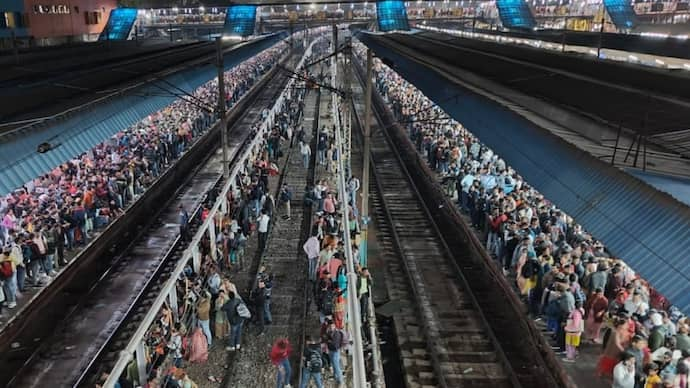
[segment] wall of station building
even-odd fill
[[[1,0],[0,5],[0,39],[4,39],[4,47],[13,45],[10,38],[13,32],[20,46],[43,46],[83,41],[92,41],[97,40],[100,33],[105,27],[110,11],[117,6],[117,0]]]

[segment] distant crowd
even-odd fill
[[[178,99],[164,109],[149,116],[90,149],[0,198],[0,245],[3,251],[0,260],[0,278],[5,309],[16,308],[17,300],[27,288],[45,286],[56,273],[56,269],[65,266],[78,247],[86,245],[94,233],[111,223],[134,201],[205,132],[216,119],[215,108],[218,100],[217,80],[213,79],[193,91],[195,102]],[[287,42],[283,41],[225,72],[226,93],[225,100],[228,108],[236,103],[261,75],[273,66],[287,47]]]

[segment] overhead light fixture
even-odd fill
[[[202,5],[200,7],[199,5],[199,10],[202,14],[205,10],[205,7]]]

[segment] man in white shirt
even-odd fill
[[[259,235],[258,234],[259,244],[259,252],[263,253],[266,245],[269,226],[270,221],[270,217],[266,214],[266,210],[262,208],[261,214],[257,220],[257,228]]]
[[[347,191],[350,197],[350,201],[353,208],[356,207],[356,195],[361,186],[359,179],[353,175],[352,175],[350,179],[348,180],[347,185]]]
[[[626,352],[622,360],[614,367],[613,374],[613,381],[612,388],[634,388],[635,384],[635,355]]]
[[[316,270],[318,262],[320,250],[320,245],[319,241],[317,237],[318,233],[316,230],[309,239],[305,243],[303,246],[303,249],[307,256],[308,260],[308,276],[310,281],[315,282],[316,280]]]
[[[311,150],[310,146],[306,143],[304,141],[300,140],[299,145],[300,149],[300,153],[303,159],[304,168],[308,170],[311,154]]]

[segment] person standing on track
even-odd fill
[[[309,337],[303,352],[302,359],[303,366],[302,371],[302,375],[300,388],[307,388],[311,379],[313,378],[317,388],[323,388],[322,378],[323,358],[322,360],[320,345],[315,341],[313,337]]]
[[[309,168],[309,163],[311,156],[311,147],[306,143],[302,140],[300,140],[299,143],[300,153],[302,157],[305,170]]]
[[[281,189],[279,199],[281,208],[284,204],[285,208],[285,214],[283,217],[284,219],[289,220],[291,219],[291,208],[292,192],[287,184],[288,183],[284,183]]]
[[[210,327],[210,317],[211,303],[210,296],[207,291],[203,291],[197,305],[197,312],[198,322],[207,340],[208,347],[211,347],[213,342]]]
[[[189,216],[186,210],[183,205],[179,205],[179,224],[180,238],[183,242],[188,240],[188,228]]]
[[[317,236],[319,231],[314,230],[311,237],[307,240],[303,246],[303,249],[307,256],[308,260],[308,279],[312,282],[316,282],[316,273],[319,257],[320,251],[319,247],[320,243]]]
[[[277,367],[277,377],[276,388],[291,388],[290,381],[292,372],[289,357],[292,350],[289,342],[287,338],[280,338],[274,343],[270,353],[271,363]]]
[[[239,350],[241,345],[241,337],[243,324],[247,318],[242,316],[241,312],[245,312],[245,317],[247,308],[243,301],[237,296],[234,291],[228,289],[227,296],[228,294],[228,301],[223,305],[222,309],[225,313],[231,329],[229,339],[229,346],[225,349],[228,351],[232,351]],[[244,305],[243,307],[239,305]]]
[[[269,226],[270,222],[270,217],[267,213],[265,209],[262,209],[261,214],[257,220],[258,240],[259,246],[258,246],[260,255],[264,252],[266,246]]]
[[[348,180],[347,185],[347,191],[350,198],[350,202],[352,207],[356,207],[356,199],[357,193],[360,189],[361,185],[359,180],[356,176],[352,175],[350,179]]]
[[[258,326],[258,331],[257,335],[263,335],[264,333],[265,327],[267,295],[264,281],[260,280],[256,288],[253,293],[253,298],[256,315],[256,323]]]
[[[324,335],[323,341],[326,345],[330,359],[336,384],[340,387],[343,386],[343,375],[340,363],[340,351],[343,341],[343,333],[336,326],[333,320],[328,321],[328,327]]]

